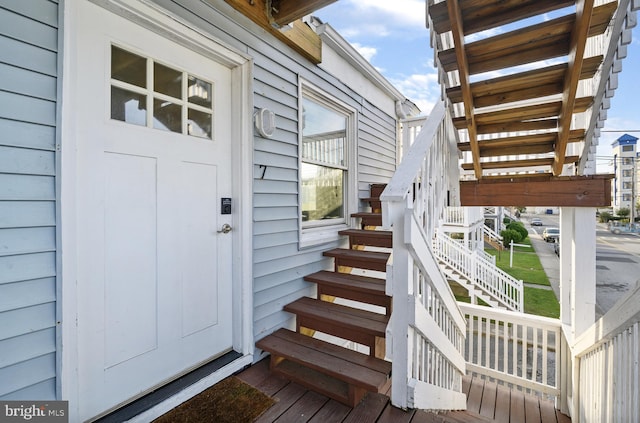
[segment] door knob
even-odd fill
[[[222,225],[221,230],[218,230],[217,233],[221,233],[225,234],[229,233],[232,229],[232,227],[228,224],[226,223]]]

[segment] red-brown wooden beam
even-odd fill
[[[590,176],[513,178],[485,179],[478,181],[460,181],[461,206],[547,206],[570,207],[607,207],[611,205],[611,180],[615,175],[594,175]]]

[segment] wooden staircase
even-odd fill
[[[338,248],[326,251],[322,255],[334,258],[334,271],[323,270],[306,276],[305,280],[317,284],[317,298],[303,297],[285,306],[284,310],[296,315],[296,332],[285,329],[281,329],[257,342],[257,347],[271,353],[270,367],[272,372],[278,374],[351,407],[357,406],[367,392],[386,393],[390,387],[391,363],[383,359],[385,352],[385,333],[391,310],[391,298],[385,294],[385,279],[365,274],[369,271],[385,272],[391,245],[391,232],[375,230],[382,222],[379,196],[386,185],[371,185],[371,198],[363,199],[371,205],[371,212],[351,214],[361,220],[361,228],[344,230],[339,233],[349,237],[349,249]],[[369,355],[309,336],[316,332],[320,332],[353,342],[369,347]],[[333,301],[336,297],[361,303],[364,308],[339,304]],[[385,308],[383,313],[367,310],[366,304]]]

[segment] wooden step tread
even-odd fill
[[[256,343],[258,347],[275,355],[316,370],[350,384],[364,388],[370,391],[377,392],[385,386],[391,373],[391,362],[366,355],[317,339],[284,329],[280,329]]]
[[[386,264],[391,254],[387,252],[369,251],[337,248],[323,252],[324,257],[334,257],[336,266],[343,266],[374,270],[379,271],[386,271]]]
[[[366,356],[355,351],[284,329],[279,330],[257,342],[255,346],[271,353],[271,369],[274,373],[279,374],[310,389],[349,406],[354,407],[363,399],[367,392],[387,392],[391,384],[390,374],[391,370],[391,363],[374,357]]]
[[[374,230],[352,229],[349,229],[338,232],[341,235],[350,237],[350,245],[365,245],[390,248],[392,247],[392,232],[384,230]]]
[[[386,296],[385,289],[386,281],[383,279],[359,275],[354,275],[346,273],[333,272],[329,271],[320,271],[306,276],[305,275],[304,280],[320,284],[326,284],[341,287],[345,287],[351,290]]]
[[[308,318],[323,322],[326,327],[338,328],[356,333],[383,338],[385,337],[385,332],[388,321],[388,316],[370,311],[358,309],[342,305],[310,298],[303,297],[295,301],[284,306],[284,310],[295,314],[301,318]],[[334,332],[326,332],[347,339],[351,339],[346,336],[342,336]]]

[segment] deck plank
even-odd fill
[[[464,375],[462,379],[462,392],[466,395],[468,395],[470,389],[472,377],[467,375]]]
[[[571,423],[571,419],[567,415],[563,414],[558,410],[556,410],[556,414],[557,422],[560,423]]]
[[[345,417],[349,414],[352,409],[349,407],[335,400],[331,399],[313,416],[309,423],[339,423],[343,421]]]
[[[510,419],[510,412],[511,390],[503,385],[497,385],[496,404],[495,412],[494,416],[494,420],[499,423],[509,423]]]
[[[471,382],[471,386],[467,398],[467,410],[472,412],[479,413],[482,399],[482,395],[484,387],[484,382],[481,378],[474,377]]]
[[[541,419],[542,423],[546,423],[549,422],[554,423],[557,421],[556,414],[556,410],[553,402],[546,400],[540,400],[540,409]]]
[[[525,400],[523,392],[515,389],[511,390],[510,417],[510,423],[525,423]]]
[[[488,422],[509,423],[570,423],[572,419],[555,409],[553,402],[540,399],[492,382],[487,382],[480,378],[463,377],[463,392],[468,394],[468,402],[472,403],[468,410],[439,413],[431,413],[420,410],[407,412],[391,406],[388,396],[380,394],[369,394],[353,409],[327,397],[307,390],[298,384],[269,373],[268,360],[264,360],[237,374],[239,378],[275,398],[278,402],[256,421],[260,423],[288,423],[292,422],[325,423],[470,423]],[[472,407],[478,407],[481,413],[472,411]],[[494,405],[493,417],[490,412],[492,401]]]
[[[304,387],[295,383],[290,383],[273,396],[276,400],[275,404],[254,422],[256,423],[272,423],[284,413],[298,400],[305,394],[306,390]]]
[[[387,403],[387,405],[378,419],[376,423],[410,423],[415,413],[415,410],[410,410],[406,411],[392,406],[391,403]]]
[[[238,374],[237,376],[239,379],[252,386],[255,387],[269,377],[270,377],[269,360],[261,360],[261,361],[249,367]]]
[[[541,417],[538,397],[531,395],[525,395],[524,399],[525,411],[525,419],[527,423],[541,423]]]
[[[354,408],[352,410],[345,419],[343,423],[370,423],[376,421],[389,401],[389,398],[381,394],[368,393],[360,403]]]
[[[442,419],[438,415],[434,413],[429,413],[422,410],[417,410],[412,419],[410,423],[442,423]]]
[[[496,406],[497,384],[493,382],[489,382],[485,381],[481,404],[480,410],[479,414],[486,417],[490,418],[494,418]]]
[[[328,402],[329,398],[313,391],[308,391],[284,413],[274,422],[276,423],[306,423]]]
[[[273,373],[270,373],[270,376],[259,383],[254,387],[267,395],[268,395],[273,397],[276,393],[282,389],[291,382],[290,381],[281,376],[277,375]]]

